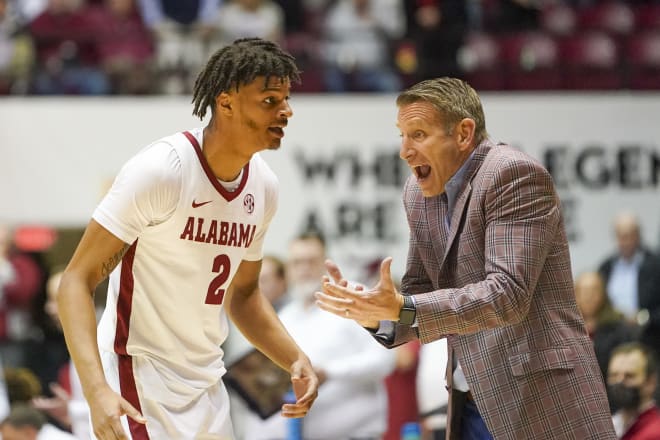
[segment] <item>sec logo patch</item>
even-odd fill
[[[248,214],[252,214],[254,210],[254,198],[252,194],[248,194],[244,196],[243,205],[245,210]]]

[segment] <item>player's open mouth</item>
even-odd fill
[[[269,127],[268,130],[270,133],[279,138],[281,138],[284,136],[284,132],[282,128],[283,127],[272,126],[274,127]]]
[[[428,165],[419,165],[413,167],[414,172],[418,180],[422,180],[426,178],[430,175],[431,169],[432,168]]]

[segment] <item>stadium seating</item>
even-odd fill
[[[487,33],[475,32],[467,35],[463,45],[458,52],[458,59],[459,65],[463,71],[465,79],[477,90],[502,90],[504,87],[504,75],[502,68],[499,51],[499,46],[495,38]]]
[[[627,36],[634,30],[635,22],[635,15],[632,8],[623,2],[617,1],[607,1],[603,2],[598,2],[580,11],[578,19],[579,26],[583,30],[592,30],[605,32],[617,38]]]
[[[619,51],[614,39],[604,32],[591,31],[571,36],[563,40],[560,45],[560,55],[562,64],[563,82],[564,88],[571,90],[605,90],[623,88],[624,82],[620,67]]]
[[[540,32],[524,32],[504,36],[499,39],[499,53],[504,64],[505,80],[505,88],[515,90],[535,90],[556,89],[560,88],[562,79],[558,61],[558,45],[550,35]]]
[[[636,7],[634,12],[635,14],[635,29],[638,31],[642,31],[655,30],[660,31],[660,4],[644,4]]]
[[[631,37],[626,48],[627,72],[627,84],[630,89],[660,89],[660,30],[637,33]]]

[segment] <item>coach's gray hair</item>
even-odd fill
[[[422,81],[401,92],[397,98],[396,103],[398,107],[421,101],[428,102],[434,106],[444,121],[446,130],[449,134],[453,127],[465,117],[475,121],[475,146],[489,136],[486,130],[484,113],[480,99],[476,91],[466,82],[456,78],[441,77]]]

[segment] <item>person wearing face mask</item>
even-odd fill
[[[277,314],[287,330],[311,359],[320,382],[319,395],[313,407],[302,421],[303,438],[319,440],[355,439],[366,440],[381,439],[387,427],[387,397],[384,379],[395,368],[395,353],[373,343],[371,336],[355,323],[324,312],[315,303],[314,293],[321,289],[321,278],[325,272],[326,249],[323,237],[313,233],[305,233],[292,240],[289,245],[286,270],[291,300]],[[268,440],[285,438],[286,421],[276,414],[265,421],[255,419],[248,422],[244,438],[252,440]]]
[[[635,342],[620,345],[613,351],[609,362],[607,386],[609,399],[612,406],[617,409],[613,417],[616,434],[620,440],[654,440],[660,438],[660,412],[653,398],[657,383],[657,364],[652,351],[643,344]]]

